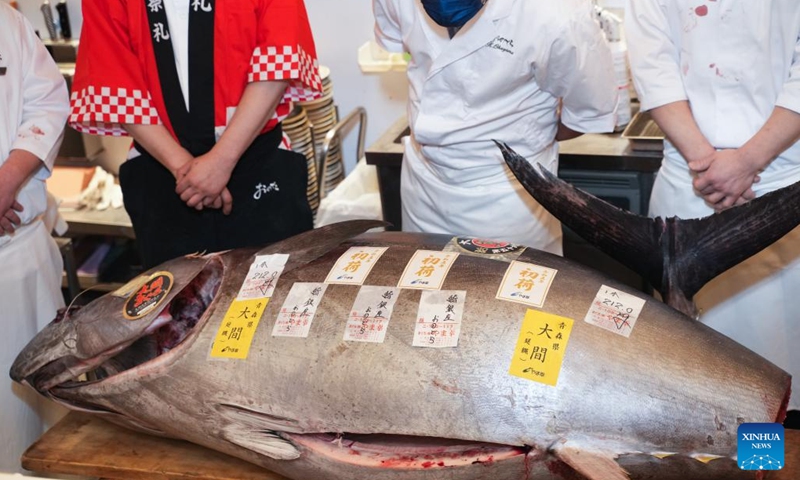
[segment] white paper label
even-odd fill
[[[279,277],[283,270],[289,257],[289,254],[259,255],[251,265],[248,273],[237,295],[237,300],[244,300],[260,298],[271,298],[276,287]]]
[[[323,283],[294,283],[279,313],[272,332],[272,336],[307,338],[317,309],[324,295],[327,285]]]
[[[325,281],[326,283],[333,284],[362,285],[378,260],[389,247],[352,247],[345,252],[337,261],[330,271]]]
[[[529,263],[514,261],[509,265],[496,296],[497,299],[521,303],[537,307],[543,307],[549,289],[556,274],[557,270]]]
[[[443,284],[447,274],[458,256],[458,253],[450,252],[418,250],[409,261],[397,286],[401,288],[435,290],[439,290]]]
[[[646,300],[610,287],[602,285],[595,298],[590,309],[587,314],[584,321],[625,337],[629,337],[645,304]]]
[[[421,297],[412,346],[418,347],[445,348],[457,346],[459,337],[466,295],[466,291],[423,291]]]
[[[401,290],[393,287],[365,286],[360,289],[347,321],[344,336],[344,341],[354,341],[378,343],[383,343],[394,305]]]

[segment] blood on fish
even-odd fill
[[[707,15],[708,13],[708,7],[704,5],[698,7],[694,10],[697,15],[702,17]]]

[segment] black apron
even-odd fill
[[[119,175],[125,206],[133,225],[144,266],[150,268],[175,257],[196,252],[210,252],[249,246],[258,246],[277,241],[313,228],[313,216],[307,197],[307,163],[303,155],[280,149],[282,130],[279,126],[256,138],[235,166],[227,186],[233,198],[232,213],[226,216],[218,209],[205,208],[201,211],[188,207],[175,192],[176,182],[172,174],[139,145],[134,145],[141,155],[122,164]],[[179,142],[194,156],[205,154],[215,145],[214,120],[214,0],[206,0],[202,3],[196,2],[190,10],[189,29],[189,107],[191,114],[187,111],[178,77],[166,15],[163,8],[147,9],[158,71],[168,115]]]

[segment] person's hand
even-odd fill
[[[176,191],[184,202],[190,207],[202,210],[205,206],[223,209],[223,213],[228,214],[232,208],[232,197],[226,186],[230,178],[231,170],[211,153],[194,158],[178,169],[176,173],[177,184]]]
[[[16,200],[17,187],[10,175],[0,175],[0,236],[12,234],[20,224],[21,222],[17,212],[21,212],[24,208]]]
[[[713,154],[700,159],[687,162],[690,169],[694,175],[693,186],[696,192],[703,197],[706,203],[719,212],[735,205],[739,205],[756,197],[752,185],[760,181],[759,170],[737,149],[715,151]]]
[[[0,219],[0,236],[13,234],[16,229],[22,223],[17,213],[23,211],[24,209],[20,203],[14,200],[9,208],[7,208]]]
[[[227,215],[231,212],[232,208],[232,196],[229,191],[227,187],[225,187],[219,197],[214,198],[208,197],[203,198],[203,206],[206,207],[216,209],[222,209],[224,214]]]

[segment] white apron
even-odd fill
[[[65,412],[62,408],[38,395],[31,388],[12,383],[8,373],[16,356],[38,331],[53,320],[58,309],[64,306],[60,282],[62,267],[62,258],[54,241],[42,221],[38,220],[14,232],[13,239],[0,248],[0,329],[4,333],[0,337],[0,429],[0,472],[22,472],[19,459],[24,450],[40,437],[46,427],[55,422]]]
[[[483,175],[468,181],[449,181],[438,173],[438,168],[427,161],[419,152],[411,138],[404,138],[405,152],[401,180],[403,231],[442,233],[506,241],[517,244],[531,246],[558,255],[562,254],[562,235],[560,223],[531,197],[504,164],[483,168]],[[544,165],[555,174],[557,170],[557,150],[555,146],[534,160]]]
[[[561,254],[560,224],[529,197],[508,170],[493,139],[503,141],[529,161],[539,162],[553,172],[557,172],[557,146],[554,141],[558,124],[557,109],[561,98],[563,102],[561,121],[574,130],[584,132],[606,132],[614,129],[617,94],[610,51],[593,17],[589,0],[561,0],[557,2],[533,2],[525,0],[492,0],[450,40],[446,29],[433,23],[417,0],[373,0],[377,41],[389,51],[408,51],[412,57],[408,67],[409,89],[408,117],[412,135],[406,142],[401,187],[404,230],[458,234],[517,243]]]

